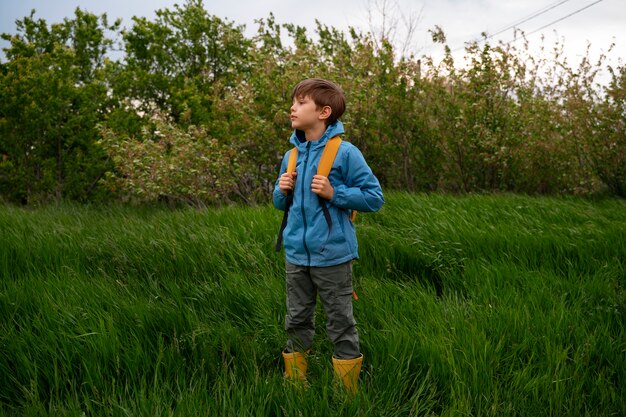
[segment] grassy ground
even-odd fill
[[[466,196],[390,194],[381,213],[358,215],[361,260],[355,263],[356,313],[365,358],[359,394],[350,401],[332,387],[331,346],[325,336],[323,314],[319,308],[318,331],[310,364],[310,388],[302,393],[283,382],[280,352],[283,345],[284,296],[283,255],[272,251],[281,214],[270,207],[221,209],[208,211],[66,206],[32,210],[10,207],[0,207],[0,413],[10,415],[210,416],[354,416],[626,416],[626,202],[622,200],[585,200],[573,198],[536,198],[516,196]]]

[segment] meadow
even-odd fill
[[[284,256],[273,251],[281,213],[269,206],[192,209],[141,208],[115,205],[64,205],[39,208],[0,206],[0,414],[11,416],[489,416],[626,416],[626,200],[506,195],[470,195],[462,196],[386,193],[386,205],[376,214],[361,213],[357,220],[361,259],[354,263],[354,285],[359,298],[354,304],[365,359],[358,394],[350,399],[334,387],[331,360],[332,348],[325,335],[323,311],[318,307],[317,333],[310,361],[309,388],[301,391],[284,382],[281,352],[284,341]]]

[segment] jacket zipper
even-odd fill
[[[310,148],[311,142],[307,142],[306,149],[305,159],[303,169],[301,188],[301,207],[303,223],[303,238],[302,236],[304,250],[307,256],[307,266],[309,266],[311,262],[311,256],[308,248],[306,242],[307,224],[305,212],[305,197],[306,189],[304,181],[306,176],[309,157],[310,152]]]

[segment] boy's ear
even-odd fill
[[[329,118],[332,113],[332,110],[330,106],[324,106],[320,112],[319,117],[320,120],[324,120]]]

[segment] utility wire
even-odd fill
[[[521,24],[529,21],[571,0],[562,0],[557,3],[540,10],[519,21],[509,25],[506,27],[486,37],[484,40],[489,39]],[[525,36],[529,36],[550,26],[560,22],[574,15],[579,13],[592,6],[605,0],[596,0],[596,1],[572,12],[537,29],[529,33],[525,34]],[[462,46],[450,51],[455,52],[465,48],[465,46]],[[517,37],[506,43],[509,44],[517,40]]]
[[[494,37],[508,30],[516,27],[519,25],[527,22],[546,13],[551,10],[571,0],[562,0],[557,2],[543,8],[519,20],[509,24],[503,28],[498,30],[492,34],[483,38],[477,39],[475,37],[473,42],[485,41]],[[461,46],[451,51],[454,52],[465,48]]]
[[[514,28],[535,18],[571,0],[563,0],[559,2],[542,10],[536,12],[525,18],[521,20],[511,24],[506,27],[491,34],[484,39],[489,39],[502,33],[510,29]]]
[[[587,9],[594,5],[603,1],[605,0],[596,0],[596,1],[585,6],[569,14],[549,23],[527,34],[525,34],[525,36],[529,36],[550,26],[560,22],[566,19]],[[513,40],[508,42],[509,43],[514,42],[516,39]]]

